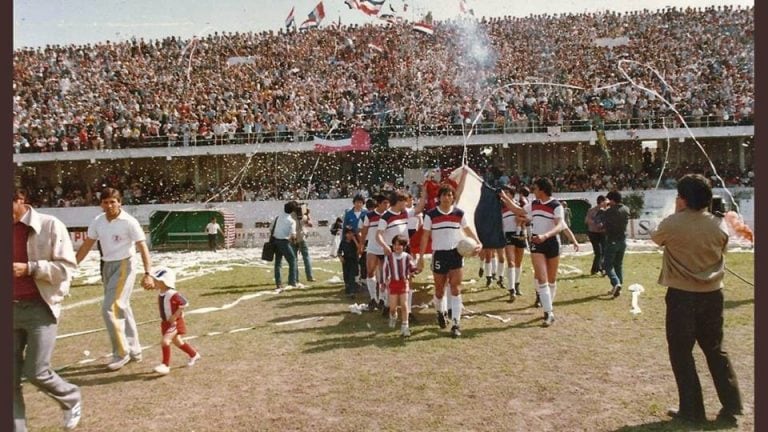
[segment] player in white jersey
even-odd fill
[[[380,194],[374,197],[378,206],[372,211],[367,212],[360,220],[360,233],[364,243],[359,244],[359,253],[363,254],[363,247],[365,247],[366,259],[366,283],[371,299],[369,303],[369,311],[373,311],[377,307],[385,312],[388,299],[384,297],[382,291],[377,289],[383,280],[381,273],[381,264],[385,255],[384,250],[381,245],[377,242],[376,238],[379,220],[386,211],[390,202],[387,196]]]
[[[546,178],[540,178],[534,181],[531,190],[535,197],[533,201],[526,205],[525,209],[531,224],[531,243],[530,248],[535,278],[538,284],[537,290],[544,312],[544,326],[549,326],[554,323],[553,302],[556,291],[556,280],[559,263],[560,243],[557,234],[566,228],[563,220],[564,212],[559,201],[551,197],[553,186],[550,180]]]
[[[418,206],[406,209],[409,195],[401,191],[395,191],[391,196],[389,209],[380,217],[376,234],[376,240],[383,250],[385,255],[388,256],[392,254],[392,250],[390,246],[395,237],[400,237],[405,238],[409,243],[408,228],[408,220],[417,213],[421,213],[424,207],[424,198],[421,199]],[[406,300],[409,306],[409,311],[412,304],[412,291],[406,295]],[[389,297],[388,289],[386,284],[384,284],[385,298]],[[406,252],[410,253],[410,248],[406,247]]]
[[[446,283],[450,284],[452,296],[451,300],[452,320],[451,336],[455,338],[460,336],[461,298],[461,287],[463,259],[456,249],[457,244],[465,236],[472,238],[477,242],[475,253],[479,253],[482,248],[480,241],[468,225],[464,212],[460,209],[454,207],[455,195],[454,189],[449,186],[441,186],[438,192],[439,205],[425,214],[422,238],[417,266],[417,271],[422,271],[424,266],[424,257],[430,238],[432,239],[432,268],[435,285],[435,297],[434,302],[438,310],[437,315],[438,325],[442,328],[446,327],[445,311],[440,301],[444,297]]]

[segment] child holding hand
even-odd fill
[[[417,271],[412,256],[404,250],[408,243],[408,239],[400,236],[394,236],[392,243],[392,254],[385,257],[384,270],[384,281],[389,287],[389,327],[394,328],[397,322],[397,307],[400,306],[402,319],[401,330],[401,336],[406,337],[410,337],[409,320],[409,316],[410,312],[408,304],[408,294],[410,290],[410,280]]]
[[[167,267],[160,267],[153,270],[151,274],[153,285],[147,289],[159,289],[158,302],[161,320],[162,346],[162,363],[154,368],[155,372],[162,375],[170,374],[170,344],[172,343],[183,351],[189,356],[188,367],[193,366],[202,356],[191,346],[183,341],[182,335],[186,334],[186,327],[183,315],[183,310],[188,304],[187,299],[175,290],[175,273]]]

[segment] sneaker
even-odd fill
[[[115,360],[107,365],[107,369],[112,370],[110,371],[115,371],[120,369],[128,363],[131,359],[130,355],[126,355],[125,357],[118,359]]]
[[[130,361],[132,361],[138,363],[142,362],[143,358],[142,354],[140,352],[139,354],[131,355],[130,357]]]
[[[82,402],[80,401],[75,404],[72,408],[64,411],[63,424],[63,428],[66,430],[70,430],[74,429],[78,425],[81,418],[82,410]]]
[[[482,278],[484,274],[484,270],[482,266],[482,264],[480,268],[479,267],[478,276],[480,278]]]
[[[520,285],[519,283],[515,283],[515,287],[514,288],[516,297],[517,296],[522,296],[522,292],[519,287]]]
[[[380,305],[382,313],[381,312],[382,317],[388,317],[389,315],[389,307],[381,305]]]
[[[447,323],[445,313],[438,311],[437,314],[437,321],[440,328],[443,329],[447,327]]]
[[[162,375],[166,375],[170,373],[170,368],[169,366],[162,363],[161,363],[154,368],[154,372],[155,372]]]
[[[301,283],[297,283],[295,286],[295,288],[299,289],[303,289],[307,286]]]
[[[394,317],[390,315],[389,320],[389,327],[391,328],[395,328],[396,326],[397,320],[396,316]]]
[[[194,366],[197,361],[201,359],[201,356],[199,352],[198,351],[195,355],[188,360],[187,366],[190,367]]]
[[[386,310],[388,314],[388,308],[386,308],[385,304],[383,299],[380,299],[378,303],[378,309],[385,310]]]
[[[622,288],[620,284],[616,284],[618,285],[614,286],[611,292],[611,295],[615,298],[619,296]]]
[[[553,324],[555,320],[555,315],[551,312],[545,312],[543,325],[544,327],[548,327],[552,325]]]
[[[503,277],[499,277],[497,281],[497,286],[502,289],[505,289],[505,286],[503,281]]]
[[[409,327],[405,327],[401,329],[401,336],[404,337],[410,337],[411,335],[411,333]]]
[[[461,336],[461,334],[460,329],[458,325],[453,325],[451,329],[451,337],[453,338],[457,338]]]
[[[491,279],[493,278],[489,276],[487,277],[486,278],[486,283],[485,287],[487,288],[490,287],[491,284],[493,279]]]
[[[509,294],[508,303],[514,303],[516,299],[516,295],[514,291],[515,290],[509,290]]]
[[[316,282],[316,279],[314,278],[308,278],[307,281],[310,282]]]

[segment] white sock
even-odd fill
[[[512,268],[508,268],[506,269],[507,277],[507,286],[510,290],[514,290],[515,280],[515,269],[513,266]]]
[[[376,285],[377,285],[375,277],[371,277],[373,278],[367,278],[365,279],[368,291],[370,296],[372,300],[378,301],[377,293],[377,289]]]
[[[445,296],[441,297],[443,298],[437,298],[436,296],[434,297],[434,301],[435,307],[437,312],[444,312],[446,311],[445,300]]]
[[[412,309],[412,307],[413,291],[410,289],[409,288],[406,294],[408,309],[410,312]]]
[[[556,282],[554,282],[549,284],[550,287],[551,297],[552,302],[553,304],[555,299],[557,287]]]
[[[454,325],[458,326],[460,325],[460,321],[462,306],[462,299],[460,294],[457,296],[452,296],[451,306],[452,314],[452,318]]]
[[[515,279],[516,283],[519,283],[520,281],[521,276],[522,272],[522,267],[514,267],[515,271]]]
[[[552,312],[552,300],[550,290],[548,283],[544,282],[537,287],[537,293],[539,294],[539,298],[544,312]]]
[[[483,267],[484,265],[484,273],[485,277],[491,277],[492,273],[492,262],[484,262]]]
[[[387,286],[383,285],[380,288],[379,292],[379,296],[384,302],[384,306],[387,307],[389,306],[389,290]]]
[[[495,257],[493,257],[491,261],[492,275],[495,276],[500,273],[497,272],[498,268],[498,259]]]
[[[451,307],[452,297],[451,291],[450,284],[446,283],[445,286],[443,300],[443,311],[446,311]]]

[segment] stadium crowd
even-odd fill
[[[414,32],[410,24],[329,26],[311,31],[220,33],[184,40],[174,36],[159,40],[106,41],[88,45],[58,45],[14,50],[13,103],[14,151],[33,152],[120,148],[150,145],[200,145],[277,140],[304,140],[316,132],[348,131],[357,126],[388,129],[392,134],[460,133],[462,126],[479,117],[481,126],[517,132],[534,131],[536,127],[559,126],[564,130],[585,128],[645,128],[678,123],[663,101],[626,81],[618,66],[621,59],[635,61],[622,67],[637,85],[650,87],[672,102],[692,126],[752,124],[754,93],[754,8],[720,6],[621,13],[610,12],[451,20],[434,23],[434,37]],[[567,84],[511,85],[522,81]]]
[[[59,183],[22,176],[19,184],[30,192],[30,201],[37,207],[99,206],[98,191],[106,186],[121,190],[126,205],[238,201],[291,200],[350,198],[358,194],[368,199],[381,191],[405,188],[416,197],[420,194],[421,184],[414,182],[407,184],[400,174],[391,173],[380,178],[380,182],[357,180],[321,175],[311,181],[300,179],[293,181],[283,178],[266,178],[259,176],[248,176],[236,182],[231,180],[217,184],[211,182],[204,191],[198,190],[192,181],[180,182],[169,181],[157,171],[149,170],[130,173],[114,168],[92,182],[83,182],[79,176],[67,176]],[[509,173],[492,166],[484,168],[469,164],[493,187],[531,185],[538,177],[547,177],[552,180],[555,193],[615,190],[620,191],[654,190],[657,186],[663,189],[674,189],[678,178],[687,173],[700,173],[711,179],[716,188],[723,185],[713,174],[708,164],[684,163],[662,172],[659,164],[635,170],[628,165],[613,169],[585,168],[570,166],[545,173]],[[733,164],[717,167],[726,187],[754,187],[754,172],[751,167],[742,172]],[[443,170],[444,177],[451,170]]]

